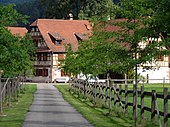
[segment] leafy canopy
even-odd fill
[[[126,73],[136,67],[136,72],[138,66],[153,62],[157,62],[157,58],[162,55],[168,55],[169,51],[164,47],[169,47],[169,41],[166,41],[170,38],[165,38],[165,36],[162,36],[162,40],[158,39],[160,36],[160,34],[164,35],[164,30],[167,34],[169,31],[169,24],[167,19],[169,19],[169,12],[170,12],[168,7],[169,3],[166,5],[164,0],[160,2],[152,2],[152,3],[147,0],[122,0],[118,5],[113,7],[117,15],[123,19],[116,19],[112,21],[107,21],[104,17],[109,16],[110,12],[106,5],[101,3],[98,5],[95,0],[93,0],[84,8],[83,16],[89,18],[94,17],[92,18],[96,20],[92,20],[93,28],[92,36],[87,40],[83,42],[80,42],[79,48],[77,52],[73,52],[69,55],[73,57],[67,60],[71,61],[67,67],[72,69],[68,71],[74,73],[74,69],[77,73],[92,74],[96,75],[109,72],[110,71],[121,73]],[[107,27],[119,28],[117,30],[107,31]],[[162,16],[161,15],[167,11],[166,15]],[[150,43],[149,44],[150,38],[154,38]],[[98,16],[99,12],[101,13],[101,16]],[[161,20],[164,16],[166,17]]]
[[[21,21],[25,22],[26,20],[26,16],[23,16],[13,9],[14,6],[13,5],[10,5],[6,6],[0,6],[0,24],[1,22],[0,31],[0,70],[3,70],[4,72],[3,76],[12,77],[16,76],[20,74],[26,74],[27,71],[33,68],[33,64],[31,60],[32,58],[33,60],[33,54],[35,49],[32,41],[29,35],[24,36],[26,37],[15,36],[8,30],[6,26],[15,25],[17,24],[18,20]]]

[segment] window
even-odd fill
[[[39,76],[47,77],[48,75],[48,69],[36,69],[36,74],[34,75]]]
[[[41,61],[41,54],[37,54],[37,60],[40,61]]]
[[[42,53],[38,53],[37,56],[37,60],[40,61],[46,61],[50,60],[49,55],[46,53],[40,54]]]
[[[42,69],[36,69],[36,74],[34,75],[38,76],[42,76]]]
[[[48,75],[48,69],[43,69],[42,72],[42,76],[47,77]]]
[[[33,31],[34,33],[35,29],[33,27],[31,31]]]
[[[61,44],[61,40],[55,40],[55,45],[60,45]]]
[[[59,45],[63,42],[61,41],[65,39],[57,33],[55,32],[51,33],[49,33],[49,35],[52,41],[55,45]]]
[[[43,55],[43,61],[47,61],[47,54],[45,52]]]
[[[64,58],[64,54],[58,54],[58,60],[63,60]]]
[[[164,61],[164,56],[160,55],[157,57],[157,60],[162,61]]]
[[[61,76],[66,76],[63,69],[61,69]]]

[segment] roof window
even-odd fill
[[[52,41],[55,45],[59,45],[63,42],[61,41],[65,39],[62,37],[62,36],[55,32],[51,32],[50,34],[49,32],[49,35]]]

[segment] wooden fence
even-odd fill
[[[93,99],[94,104],[98,103],[97,102],[97,99],[100,99],[102,101],[102,105],[107,104],[111,112],[114,105],[115,106],[119,107],[126,113],[128,113],[128,109],[131,105],[133,108],[133,114],[135,117],[135,108],[134,108],[136,104],[134,103],[136,102],[134,98],[135,96],[135,90],[133,85],[133,90],[132,90],[128,88],[129,86],[126,81],[125,84],[120,84],[118,85],[112,82],[114,81],[110,80],[106,80],[106,82],[105,83],[101,83],[97,82],[89,83],[86,81],[78,79],[73,79],[71,82],[71,90],[76,93],[81,94],[86,98],[89,97]],[[137,106],[140,110],[140,114],[141,120],[144,120],[144,112],[147,111],[151,113],[151,120],[153,127],[155,123],[155,118],[157,114],[158,118],[158,121],[159,127],[162,127],[161,121],[160,119],[161,115],[164,119],[163,127],[168,127],[168,118],[170,118],[170,113],[168,113],[168,100],[170,99],[170,95],[168,95],[168,88],[164,88],[163,94],[156,93],[155,89],[150,92],[144,91],[144,85],[142,85],[140,89],[137,93],[138,93],[138,97],[140,98],[140,101]],[[146,97],[150,97],[151,99],[151,106],[149,107],[146,106],[144,101]],[[158,98],[163,100],[163,111],[160,111],[158,105],[159,105],[157,100]],[[130,102],[129,100],[130,96],[133,96],[133,102]],[[116,105],[119,104],[119,106]],[[123,87],[121,86],[124,85]]]
[[[11,104],[11,100],[15,100],[16,101],[21,91],[24,91],[25,89],[24,79],[20,77],[16,78],[0,78],[0,115],[2,115],[3,111],[3,107],[5,106],[10,107]]]

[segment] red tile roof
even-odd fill
[[[14,35],[15,35],[19,36],[24,37],[28,30],[24,27],[7,27],[8,30]]]
[[[36,26],[38,27],[40,32],[48,47],[48,48],[52,50],[52,52],[65,52],[65,46],[63,45],[66,44],[71,44],[74,51],[76,51],[78,47],[78,39],[77,39],[75,34],[77,33],[81,33],[83,36],[84,34],[89,35],[91,32],[90,25],[89,21],[85,20],[66,20],[48,19],[38,19],[29,26]],[[57,38],[62,38],[62,41],[64,44],[60,45],[55,45],[52,41],[50,37],[50,34],[52,34],[52,32],[56,39]],[[55,35],[54,34],[55,32]]]

